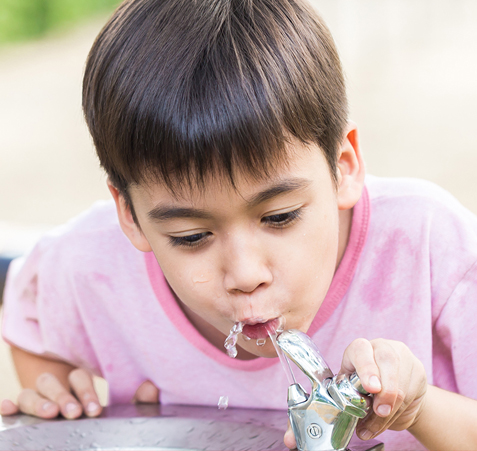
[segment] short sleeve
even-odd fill
[[[475,263],[465,274],[454,290],[441,311],[434,325],[434,383],[443,388],[453,391],[477,400],[477,387],[474,381],[475,371],[477,367],[477,263]]]
[[[75,300],[75,288],[72,278],[69,274],[70,269],[68,251],[60,237],[50,236],[43,238],[27,256],[14,260],[10,265],[7,277],[4,294],[3,322],[2,333],[5,341],[28,352],[47,357],[64,361],[78,367],[89,368],[95,375],[100,373],[96,357],[83,324]]]

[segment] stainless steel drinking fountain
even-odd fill
[[[47,451],[126,450],[130,451],[143,450],[153,451],[166,450],[228,450],[232,451],[259,450],[269,450],[284,451],[283,437],[286,426],[286,416],[284,411],[230,408],[223,410],[213,407],[166,405],[118,405],[106,407],[99,418],[83,418],[76,420],[57,419],[53,420],[44,420],[24,415],[0,418],[0,450],[5,451],[26,450]]]
[[[241,451],[252,450],[283,451],[288,450],[283,443],[283,438],[286,427],[286,416],[283,410],[240,409],[230,408],[221,411],[215,407],[164,405],[116,405],[105,408],[101,417],[93,419],[83,418],[76,420],[57,419],[53,420],[44,420],[24,415],[18,415],[10,417],[0,417],[0,451],[8,451],[86,451],[91,450],[142,451],[186,450]],[[363,451],[381,448],[370,448],[369,442],[351,441],[353,451]]]
[[[288,392],[288,413],[290,421],[297,443],[297,447],[300,451],[369,450],[384,450],[384,444],[374,441],[361,442],[358,449],[356,443],[350,444],[351,439],[355,430],[358,420],[365,417],[371,407],[372,400],[368,393],[364,390],[356,373],[349,375],[334,376],[312,340],[303,332],[296,330],[287,330],[280,334],[277,340],[278,345],[289,359],[293,361],[298,367],[309,379],[312,385],[311,394],[306,393],[300,384],[295,383],[290,386]]]

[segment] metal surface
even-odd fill
[[[119,405],[106,408],[100,418],[94,419],[85,418],[77,420],[41,420],[28,416],[0,417],[0,450],[34,450],[63,451],[76,450],[182,450],[288,450],[283,443],[283,437],[286,427],[286,417],[283,411],[248,409],[234,409],[220,410],[214,407],[144,405]]]
[[[357,383],[357,376],[354,372],[352,376],[344,374],[334,376],[327,387],[328,392],[338,405],[341,410],[350,414],[358,418],[364,418],[367,414],[371,405],[372,398],[363,394],[353,385],[352,380],[356,384],[362,387],[358,379]]]
[[[130,451],[141,450],[157,451],[168,450],[229,450],[287,450],[283,443],[283,437],[286,425],[286,418],[283,411],[248,409],[235,409],[219,410],[214,407],[183,406],[131,405],[117,405],[106,408],[100,418],[94,419],[83,418],[74,421],[61,419],[47,421],[24,415],[0,418],[0,450],[5,451],[23,450],[47,451],[126,450]],[[380,451],[384,448],[375,440],[364,442],[354,437],[349,446],[349,451]]]
[[[360,380],[356,372],[354,372],[349,378],[350,383],[353,385],[356,390],[362,394],[367,395],[369,394],[364,388],[362,385]]]
[[[314,388],[319,385],[327,379],[333,377],[333,374],[319,352],[312,340],[305,334],[296,330],[287,330],[280,334],[277,339],[277,343],[285,353],[311,381]]]
[[[312,390],[309,396],[299,384],[293,384],[288,391],[288,413],[290,421],[296,440],[298,449],[302,451],[322,451],[345,450],[348,446],[355,430],[358,420],[365,417],[371,405],[371,398],[359,392],[357,387],[362,387],[357,375],[344,375],[334,376],[313,342],[306,334],[297,330],[290,330],[283,332],[276,341],[283,351],[304,373],[310,380],[312,384]]]

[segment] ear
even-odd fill
[[[128,206],[124,197],[112,184],[108,177],[107,184],[112,195],[116,205],[117,213],[120,225],[122,230],[134,246],[139,250],[143,252],[150,252],[152,249],[149,243],[139,227],[135,222],[129,206]]]
[[[350,121],[346,130],[344,139],[342,143],[338,160],[338,208],[341,210],[347,210],[352,208],[357,203],[361,196],[364,184],[365,171],[364,162],[359,146],[357,126],[355,123]]]

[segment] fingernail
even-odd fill
[[[373,388],[371,389],[380,390],[381,388],[381,383],[378,377],[376,376],[371,376],[368,383]]]
[[[370,439],[372,435],[371,431],[365,429],[359,432],[360,439],[366,440]]]
[[[77,404],[73,403],[69,403],[65,406],[65,410],[67,414],[71,414],[72,413],[76,410],[77,410],[79,406]]]
[[[391,406],[389,405],[382,404],[377,407],[377,413],[382,416],[387,416],[390,414],[391,410]]]
[[[47,402],[42,405],[42,409],[45,410],[45,411],[50,409],[53,405],[53,403],[51,402]]]
[[[99,405],[98,404],[94,402],[91,402],[87,404],[86,408],[86,412],[91,413],[95,412],[99,407]]]

